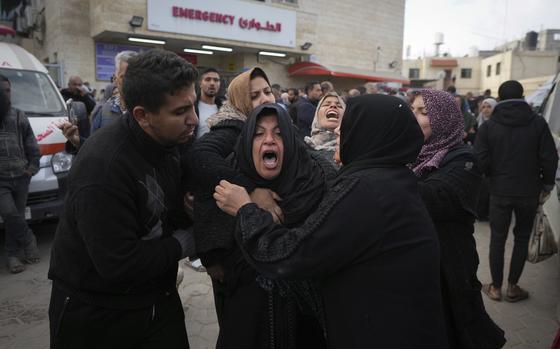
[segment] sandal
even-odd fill
[[[40,262],[39,251],[36,238],[34,234],[31,234],[31,240],[28,245],[24,248],[24,256],[25,254],[24,262],[28,264],[36,264]]]
[[[21,262],[19,258],[14,256],[11,256],[7,258],[7,265],[10,272],[10,273],[15,274],[23,272],[25,269],[25,265]]]
[[[501,301],[502,299],[501,289],[496,288],[491,284],[485,284],[483,285],[482,286],[482,292],[488,296],[491,299],[495,301]]]

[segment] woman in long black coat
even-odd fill
[[[244,188],[222,180],[214,193],[218,206],[224,211],[237,217],[236,237],[248,261],[263,275],[277,279],[315,279],[321,282],[321,293],[324,303],[328,348],[447,348],[439,284],[439,249],[435,230],[418,193],[416,179],[406,165],[414,160],[419,153],[423,140],[422,133],[408,106],[398,98],[381,95],[368,95],[352,99],[349,103],[340,128],[341,143],[339,157],[343,165],[337,179],[317,208],[300,227],[290,228],[274,223],[271,214],[252,203]]]
[[[473,234],[477,200],[482,178],[475,162],[471,147],[463,143],[463,116],[449,93],[435,90],[422,90],[413,100],[412,109],[423,131],[426,140],[421,152],[411,167],[419,179],[419,191],[438,232],[441,254],[441,274],[442,292],[448,337],[450,348],[473,349],[488,349],[501,348],[505,342],[504,333],[490,318],[485,310],[481,294],[481,284],[476,276],[479,260]]]
[[[327,178],[336,172],[331,164],[323,160],[322,166],[307,153],[307,148],[297,137],[287,112],[279,106],[270,103],[264,104],[250,97],[256,92],[261,95],[262,102],[270,101],[265,97],[271,90],[263,70],[256,68],[237,77],[228,88],[229,99],[218,113],[209,119],[211,131],[195,142],[190,152],[192,173],[197,181],[194,208],[197,251],[212,279],[216,310],[220,328],[217,344],[217,348],[261,349],[266,348],[324,348],[323,331],[311,315],[316,315],[314,309],[310,309],[308,317],[301,313],[296,302],[302,300],[285,287],[280,293],[279,287],[259,277],[256,271],[245,262],[233,239],[234,220],[219,210],[212,198],[216,178],[227,178],[238,183],[251,191],[271,189],[283,198],[280,204],[284,224],[291,226],[300,222],[316,207],[327,187]],[[283,140],[283,156],[277,156],[276,160],[284,159],[284,165],[275,167],[281,174],[276,179],[265,179],[257,173],[252,161],[251,146],[256,134],[257,120],[264,108],[276,115],[279,125],[278,132]],[[256,90],[252,80],[260,79],[262,86]],[[309,289],[301,295],[311,295],[314,289]]]

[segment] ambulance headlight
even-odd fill
[[[53,171],[56,174],[66,172],[70,170],[72,163],[73,157],[74,156],[65,152],[60,152],[55,154],[54,154],[51,161],[52,165]]]

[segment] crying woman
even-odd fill
[[[227,341],[228,347],[251,348],[259,349],[267,347],[269,343],[275,343],[275,348],[325,348],[324,332],[322,326],[322,303],[310,281],[283,282],[274,282],[260,276],[244,259],[236,245],[223,261],[228,276],[214,285],[214,289],[221,318],[220,327],[225,330],[219,341]],[[252,181],[255,187],[266,188],[273,192],[281,209],[282,224],[288,227],[296,227],[303,223],[309,214],[315,210],[327,189],[327,181],[337,174],[331,162],[315,154],[310,154],[309,148],[300,140],[287,112],[281,107],[275,104],[264,104],[254,109],[249,116],[239,137],[237,146],[231,160],[237,171]],[[228,227],[233,237],[236,222],[232,220]]]

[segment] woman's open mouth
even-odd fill
[[[326,117],[328,119],[338,119],[338,112],[335,110],[329,110],[328,112],[327,110]]]
[[[270,150],[264,152],[262,157],[264,166],[268,169],[275,169],[278,165],[278,156],[276,152],[274,151],[270,151]]]

